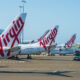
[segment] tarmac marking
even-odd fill
[[[56,73],[57,71],[58,73],[58,70],[54,70],[56,71],[52,71]]]

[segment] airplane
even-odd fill
[[[46,30],[46,32],[39,38],[35,41],[36,40],[30,40],[21,42],[21,44],[31,44],[36,43],[40,41],[48,34],[50,30],[48,30],[50,29]],[[8,59],[13,59],[11,58],[15,59],[13,58],[19,59],[18,56],[18,55],[14,56],[13,56]],[[32,58],[31,54],[26,54],[28,55],[27,58],[28,59],[32,59]],[[38,52],[39,55],[41,52]],[[23,53],[22,55],[24,55]],[[20,54],[19,53],[19,55],[20,55]]]
[[[52,55],[58,54],[61,55],[71,54],[75,52],[75,50],[76,49],[72,48],[72,44],[73,45],[76,38],[76,34],[74,34],[69,41],[68,41],[64,44],[57,45],[55,49],[51,49],[50,51]]]
[[[55,47],[56,43],[55,45],[55,38],[57,34],[58,30],[59,25],[58,27],[57,25],[54,29],[50,29],[52,30],[41,40],[36,43],[30,44],[20,44],[21,36],[22,31],[24,26],[26,15],[26,13],[21,13],[20,15],[16,17],[8,27],[4,30],[0,36],[0,58],[9,58],[13,56],[15,56],[19,54],[23,55],[26,54],[33,54],[39,52],[45,51],[50,49],[51,47]]]
[[[20,40],[22,29],[23,29],[26,17],[26,13],[22,13],[20,14],[18,15],[20,16],[16,16],[16,17],[8,27],[4,30],[0,36],[0,58],[9,58],[10,57],[18,54],[20,50],[20,47],[18,47],[18,43],[19,45],[21,38]]]
[[[43,38],[40,38],[38,42],[31,44],[19,44],[20,48],[21,46],[20,50],[19,55],[28,55],[27,58],[28,59],[32,59],[32,57],[30,55],[32,54],[39,53],[50,50],[53,46],[54,49],[56,45],[55,42],[55,38],[57,34],[58,30],[58,27],[60,26],[56,26],[55,28],[50,30]]]

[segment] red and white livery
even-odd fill
[[[75,34],[69,39],[71,40],[69,40],[64,44],[57,45],[56,48],[51,50],[52,55],[53,54],[57,54],[56,53],[61,55],[72,54],[76,51],[72,48],[72,44],[73,45],[76,38],[76,34]]]
[[[45,51],[50,49],[50,48],[55,46],[56,45],[55,42],[55,38],[57,34],[58,30],[58,26],[57,26],[53,29],[50,30],[52,31],[47,31],[45,35],[44,34],[40,40],[39,38],[39,41],[35,43],[31,44],[20,44],[21,40],[20,42],[21,38],[21,33],[24,26],[26,15],[26,13],[21,13],[20,15],[15,18],[12,22],[3,32],[0,36],[0,58],[8,58],[14,56],[16,56],[18,54],[24,55],[25,54],[31,54]]]
[[[26,15],[26,13],[23,13],[21,14],[15,18],[12,22],[3,32],[0,36],[0,58],[8,58],[14,55],[18,54],[18,53],[20,49],[20,47],[18,47],[18,43],[19,45],[21,38],[20,40],[21,36],[21,32],[24,26]]]
[[[46,35],[44,38],[37,42],[32,44],[20,44],[18,45],[22,48],[20,48],[20,54],[22,55],[24,55],[29,54],[27,55],[31,54],[38,53],[49,50],[51,47],[55,47],[56,43],[55,45],[55,38],[57,34],[58,30],[58,27],[60,26],[56,26],[55,28],[50,30]]]

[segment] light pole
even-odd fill
[[[21,12],[21,8],[23,8],[23,6],[19,6],[20,10],[20,14]]]
[[[19,6],[20,10],[21,13],[21,7],[23,10],[23,14],[24,12],[24,5],[26,2],[26,0],[22,0],[21,3],[22,1],[23,6]],[[22,31],[21,37],[22,41],[21,39],[21,43],[23,43],[24,37],[24,27]]]
[[[23,14],[24,12],[24,5],[26,2],[26,0],[22,0],[21,2],[23,3]]]

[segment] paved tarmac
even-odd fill
[[[21,58],[18,60],[2,59],[0,59],[0,80],[80,80],[80,61],[73,61],[73,56],[60,56],[56,55],[58,56],[32,56],[33,58],[32,60],[28,60],[27,61],[26,56],[18,56]]]

